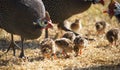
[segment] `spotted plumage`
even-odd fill
[[[66,38],[72,41],[74,40],[76,36],[75,35],[73,32],[67,32],[61,37]]]
[[[53,52],[53,50],[55,46],[54,40],[50,39],[51,38],[47,38],[43,40],[40,45],[40,49],[43,56],[46,57],[50,58]]]
[[[60,51],[61,50],[63,52],[64,56],[66,56],[67,58],[68,54],[68,53],[72,53],[73,49],[74,49],[74,45],[72,41],[66,38],[59,38],[61,39],[56,39],[55,42],[57,49],[58,47]]]
[[[74,41],[75,47],[74,45],[74,50],[76,54],[77,57],[79,54],[79,53],[82,54],[82,50],[83,48],[88,46],[88,41],[84,38],[80,36],[76,36],[75,40]]]

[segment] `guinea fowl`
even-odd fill
[[[117,40],[119,44],[120,40],[120,29],[118,28],[114,28],[110,30],[106,33],[106,36],[107,40],[111,43],[112,47],[114,44],[115,46],[118,45],[117,42]]]
[[[69,29],[65,27],[63,22],[70,17],[75,14],[81,13],[82,12],[86,10],[90,7],[92,3],[94,4],[99,3],[104,4],[104,1],[102,0],[43,0],[43,2],[45,5],[46,10],[50,13],[51,18],[54,23],[59,23],[58,26],[59,27],[66,31],[72,31],[70,30]],[[75,31],[74,33],[76,34]]]
[[[74,23],[71,24],[71,30],[77,33],[78,31],[79,33],[80,29],[82,29],[82,25],[80,19],[76,19]]]
[[[106,23],[105,21],[99,21],[95,23],[95,27],[96,27],[97,34],[101,34],[105,33]]]
[[[78,37],[77,35],[74,41],[75,47],[74,45],[74,50],[76,54],[75,56],[78,56],[80,54],[81,56],[82,52],[82,50],[85,46],[86,48],[88,44],[88,41],[84,38],[78,35]]]
[[[46,28],[51,27],[50,17],[49,19],[48,16],[47,12],[45,16],[45,8],[43,3],[42,0],[0,0],[0,24],[1,28],[12,34],[16,34],[21,36],[22,46],[20,56],[21,58],[24,57],[24,52],[23,43],[24,39],[35,39],[39,37],[40,37],[41,33],[42,33],[42,29],[46,27]]]
[[[118,20],[120,23],[120,2],[119,4],[120,0],[119,2],[112,0],[111,1],[108,6],[108,10],[106,11],[104,11],[104,13],[108,13],[110,18],[112,18],[114,15]]]

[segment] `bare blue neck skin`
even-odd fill
[[[116,2],[115,5],[116,8],[114,9],[115,15],[116,16],[120,14],[120,3]]]

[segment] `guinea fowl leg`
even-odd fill
[[[21,58],[25,57],[24,52],[24,46],[23,48],[24,44],[23,46],[24,42],[24,38],[22,36],[21,38],[21,44],[22,42],[21,48],[21,52],[19,57]]]
[[[49,28],[45,29],[45,38],[48,38],[48,29]]]
[[[21,48],[14,42],[13,38],[13,34],[11,34],[11,42],[6,52],[7,54],[9,51],[11,47],[13,50],[13,56],[15,56],[15,46],[19,48]]]

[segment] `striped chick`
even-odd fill
[[[59,38],[61,39],[56,39],[55,42],[56,46],[60,49],[58,50],[61,50],[63,54],[66,58],[71,57],[67,54],[69,53],[73,53],[72,52],[74,48],[74,45],[72,41],[66,38]]]
[[[75,40],[74,41],[75,47],[74,45],[74,50],[76,54],[77,57],[80,53],[80,56],[82,54],[82,50],[83,48],[88,46],[88,41],[84,38],[80,36],[76,36]]]

